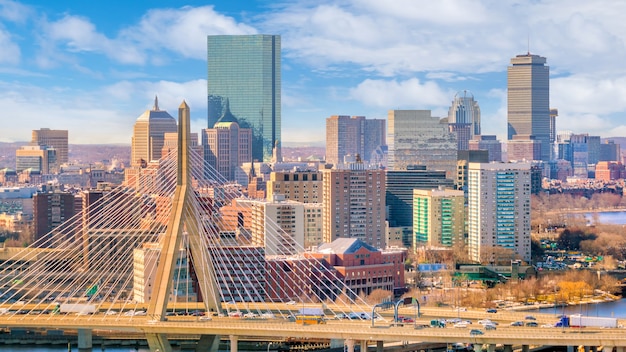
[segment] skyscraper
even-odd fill
[[[39,130],[33,130],[31,143],[44,147],[45,146],[56,149],[56,161],[50,165],[50,168],[58,171],[61,165],[68,162],[68,130],[52,130],[48,128],[43,128]]]
[[[156,96],[152,110],[146,110],[142,115],[138,117],[133,129],[132,143],[131,148],[131,166],[140,166],[151,161],[160,159],[162,155],[162,150],[164,146],[165,133],[172,132],[177,132],[177,124],[175,119],[167,112],[159,109],[158,99]]]
[[[450,131],[457,134],[457,144],[459,150],[469,150],[469,141],[476,135],[480,135],[480,109],[471,92],[465,90],[456,94],[449,110],[448,119],[448,124]]]
[[[366,169],[364,165],[360,163],[347,164],[345,169],[323,169],[323,194],[322,198],[323,208],[323,241],[329,243],[339,238],[357,238],[377,248],[382,248],[386,247],[385,238],[385,171],[378,169]]]
[[[281,38],[277,35],[212,35],[207,37],[208,85],[208,128],[213,128],[228,104],[232,113],[238,120],[241,128],[251,128],[253,136],[253,159],[267,162],[271,160],[274,146],[280,147],[281,137]]]
[[[546,58],[528,53],[511,59],[511,64],[508,68],[508,140],[512,140],[514,135],[530,135],[541,144],[541,160],[550,161],[551,137],[551,122],[549,102],[549,67],[545,65]]]
[[[459,243],[464,243],[465,221],[464,192],[457,190],[447,190],[442,187],[437,189],[427,190],[413,189],[413,229],[415,246],[433,246],[437,247],[441,246],[450,247]]]
[[[468,253],[471,260],[490,263],[497,262],[505,258],[511,260],[512,256],[518,256],[529,263],[531,255],[530,226],[531,168],[529,163],[469,163],[468,174]]]
[[[457,142],[455,133],[449,132],[447,124],[437,117],[431,117],[431,110],[390,110],[388,114],[388,135],[389,151],[388,162],[389,170],[405,170],[412,165],[425,165],[430,170],[445,170],[447,177],[452,178],[456,172],[457,150]]]
[[[385,126],[387,121],[380,119],[367,119],[363,116],[349,116],[335,115],[326,119],[326,162],[333,164],[343,163],[346,156],[350,155],[355,157],[358,153],[363,161],[371,161],[373,152],[381,146],[386,145]]]

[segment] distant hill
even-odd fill
[[[130,157],[130,145],[102,144],[104,145],[88,144],[70,144],[68,147],[68,157],[71,163],[86,164],[102,163],[110,166],[114,159],[118,163],[124,163],[124,165],[129,165]],[[13,143],[0,142],[0,169],[5,168],[15,169],[15,151],[21,147],[30,143],[28,142],[11,142]]]

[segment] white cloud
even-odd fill
[[[355,99],[366,105],[392,109],[402,108],[415,109],[421,109],[425,106],[428,107],[445,105],[449,103],[451,93],[443,91],[435,82],[429,81],[422,84],[417,78],[412,78],[404,81],[390,80],[377,80],[367,79],[354,88],[350,90],[350,96]]]
[[[20,49],[11,39],[10,33],[0,29],[0,48],[2,48],[0,51],[0,63],[2,63],[14,65],[20,62],[21,53]]]
[[[246,34],[254,34],[258,32],[251,26],[236,22],[233,18],[217,13],[212,6],[192,7],[186,6],[178,9],[156,9],[148,11],[142,18],[139,24],[122,31],[121,37],[136,43],[147,51],[169,50],[177,53],[186,58],[206,59],[206,35],[229,34],[235,35]]]
[[[0,18],[13,22],[20,23],[24,23],[33,12],[31,8],[27,6],[14,1],[8,0],[0,0]]]

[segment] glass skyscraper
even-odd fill
[[[280,147],[281,133],[281,40],[279,35],[216,35],[207,37],[208,85],[208,128],[212,128],[228,108],[237,119],[241,128],[251,128],[253,135],[252,143],[253,159],[261,161],[271,161],[273,146]]]

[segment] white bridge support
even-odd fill
[[[231,335],[229,336],[230,340],[230,352],[238,352],[238,336],[236,335]]]
[[[93,347],[92,342],[92,330],[90,329],[79,329],[77,330],[78,346],[78,350],[81,352],[91,352]]]
[[[360,341],[360,351],[363,352],[367,352],[368,350],[368,342],[367,340],[364,340]]]
[[[190,131],[190,113],[188,105],[183,100],[178,110],[178,149],[177,182],[167,229],[161,242],[161,251],[157,269],[155,281],[157,285],[154,289],[152,297],[148,306],[147,315],[161,321],[165,320],[167,305],[169,301],[173,278],[183,235],[186,230],[188,235],[191,254],[196,254],[198,259],[202,257],[202,253],[208,251],[208,248],[204,248],[199,238],[197,219],[192,218],[191,199],[193,192],[191,182],[191,170],[189,153]],[[201,264],[208,267],[196,270],[206,312],[218,312],[222,309],[218,292],[214,269],[210,260]],[[166,334],[147,333],[146,335],[151,351],[170,352],[172,349]],[[214,341],[219,340],[219,336],[201,336],[199,344],[208,344],[216,349],[209,351],[216,351],[219,344]]]
[[[346,341],[345,339],[345,344],[347,349],[346,352],[354,352],[355,342],[355,341],[351,339],[347,339]]]

